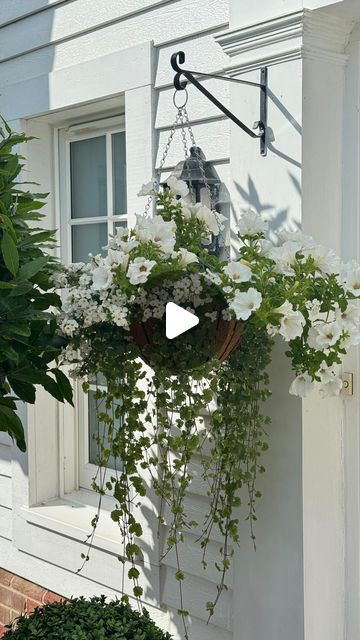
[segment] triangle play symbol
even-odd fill
[[[168,339],[172,339],[191,329],[199,323],[199,318],[194,314],[182,308],[174,303],[170,302],[166,304],[166,336]]]

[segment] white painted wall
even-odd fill
[[[320,241],[342,250],[345,258],[359,256],[359,29],[353,26],[360,17],[358,1],[274,0],[255,2],[232,0],[118,0],[101,3],[90,0],[0,0],[0,112],[17,127],[39,137],[26,147],[30,176],[50,193],[46,222],[51,227],[60,225],[57,171],[57,127],[126,110],[129,204],[130,220],[137,209],[137,189],[151,175],[153,163],[158,164],[173,120],[171,52],[184,49],[188,67],[258,80],[260,66],[269,66],[269,125],[273,131],[266,158],[259,157],[258,144],[232,125],[204,98],[189,86],[189,112],[196,140],[213,163],[231,193],[233,226],[241,208],[252,206],[265,213],[274,229],[283,224],[294,229],[300,223]],[[358,604],[360,584],[358,541],[359,527],[359,355],[351,355],[346,366],[357,374],[355,398],[329,402],[314,398],[303,404],[287,395],[290,373],[279,349],[272,367],[273,397],[268,406],[274,422],[270,430],[270,449],[264,460],[267,472],[262,481],[264,496],[258,507],[257,552],[252,551],[246,526],[230,579],[230,589],[210,626],[206,628],[203,602],[212,596],[216,575],[197,572],[191,535],[185,542],[185,559],[188,575],[186,596],[195,614],[192,620],[192,637],[197,640],[351,640],[360,636]],[[0,441],[0,565],[64,595],[116,594],[122,581],[113,555],[117,546],[111,527],[104,523],[93,557],[82,576],[74,575],[94,498],[78,490],[74,441],[77,437],[74,413],[43,397],[35,408],[28,409],[28,455],[19,454],[4,437]],[[174,563],[170,554],[160,569],[146,567],[147,601],[153,615],[163,626],[178,634],[172,608],[178,606],[172,578]],[[205,79],[206,86],[250,126],[258,117],[258,90]],[[168,171],[183,155],[178,131],[164,170]],[[189,509],[201,510],[205,507],[199,486],[190,499]],[[152,541],[149,562],[160,552]]]

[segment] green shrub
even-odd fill
[[[58,262],[45,251],[55,244],[54,231],[45,230],[36,224],[44,217],[39,211],[44,204],[42,194],[35,194],[23,188],[24,184],[17,180],[23,167],[22,158],[15,152],[16,146],[29,140],[26,135],[13,133],[6,123],[0,129],[0,431],[7,431],[22,451],[26,449],[23,426],[16,412],[16,400],[35,403],[36,385],[40,385],[59,401],[72,401],[72,392],[70,384],[65,375],[53,364],[65,341],[58,335],[56,316],[50,309],[60,307],[60,299],[53,289],[52,276],[60,267]]]
[[[62,602],[52,603],[36,609],[29,617],[21,616],[17,619],[15,630],[10,629],[3,635],[3,640],[171,640],[170,634],[159,629],[151,619],[146,611],[142,614],[135,611],[126,603],[115,600],[107,603],[104,595],[87,600],[82,597]]]

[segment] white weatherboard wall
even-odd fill
[[[46,226],[59,226],[58,128],[126,111],[128,182],[128,210],[130,222],[138,208],[137,191],[159,163],[174,116],[170,53],[184,49],[187,67],[258,80],[261,65],[269,68],[269,114],[268,157],[260,157],[258,144],[233,125],[191,86],[188,107],[196,139],[230,191],[232,229],[242,207],[252,206],[266,216],[274,229],[282,225],[295,229],[302,222],[304,229],[350,258],[359,255],[359,59],[359,8],[356,0],[268,0],[261,2],[230,0],[111,0],[105,3],[88,0],[0,0],[0,111],[14,126],[38,137],[25,148],[30,177],[51,193],[46,208]],[[303,403],[287,396],[291,375],[279,345],[271,371],[274,394],[268,408],[274,422],[269,430],[270,450],[263,459],[267,470],[260,483],[264,494],[258,508],[257,553],[252,550],[246,526],[229,580],[230,591],[223,598],[211,625],[206,627],[203,603],[213,597],[217,572],[205,575],[198,565],[191,534],[184,543],[184,565],[187,573],[185,603],[193,613],[191,640],[354,640],[360,636],[359,520],[359,356],[353,353],[345,366],[357,376],[354,398],[321,402],[317,397]],[[118,594],[122,578],[114,555],[119,550],[106,514],[92,558],[82,576],[76,576],[82,544],[94,506],[93,495],[77,490],[77,426],[73,411],[40,394],[39,403],[27,410],[28,454],[20,454],[6,437],[0,435],[0,566],[64,595]],[[181,638],[181,631],[172,610],[178,606],[173,557],[169,554],[159,567],[159,549],[153,525],[147,531],[149,547],[146,570],[146,601],[155,620]],[[249,125],[258,119],[259,91],[207,78],[203,83]],[[188,513],[206,510],[201,483],[195,483],[188,503]],[[178,130],[164,168],[166,174],[182,156],[181,137]],[[221,542],[215,537],[211,544],[214,555]]]

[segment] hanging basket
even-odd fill
[[[153,368],[161,368],[169,370],[173,375],[186,371],[191,371],[214,359],[223,363],[240,344],[245,328],[245,323],[231,319],[226,321],[223,317],[223,307],[212,305],[206,305],[206,311],[217,314],[214,320],[207,319],[201,322],[195,327],[172,340],[168,340],[165,336],[165,319],[158,320],[151,318],[143,322],[134,322],[130,328],[130,333],[139,351],[139,355],[145,363]]]

